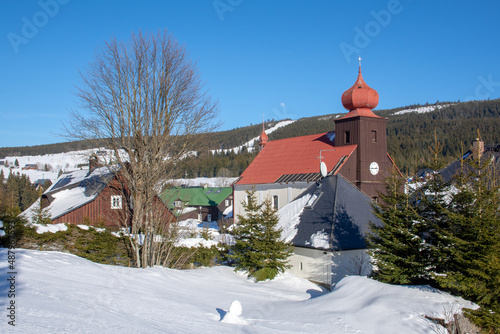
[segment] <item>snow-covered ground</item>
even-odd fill
[[[176,186],[197,187],[203,186],[212,187],[227,187],[231,185],[235,181],[239,178],[235,177],[214,177],[210,178],[204,177],[200,177],[196,178],[188,179],[181,178],[183,179],[171,179],[166,181],[166,183],[170,183]]]
[[[274,280],[256,283],[229,267],[222,266],[210,268],[189,270],[174,270],[160,267],[140,269],[97,264],[67,253],[15,249],[15,274],[8,274],[7,249],[0,249],[0,267],[2,280],[1,317],[0,332],[7,333],[234,333],[444,333],[444,329],[438,327],[423,316],[444,317],[446,312],[464,307],[473,307],[470,303],[425,286],[406,287],[386,285],[364,277],[347,277],[337,284],[332,292],[326,292],[314,284],[285,272]],[[8,324],[8,314],[15,314],[15,327]],[[16,296],[7,297],[9,288]],[[6,310],[14,304],[14,311]],[[232,314],[227,315],[230,305]]]
[[[393,115],[399,115],[407,113],[424,113],[431,112],[437,109],[438,110],[449,106],[454,104],[446,104],[442,105],[432,105],[424,106],[416,108],[412,108],[399,111],[394,113]]]
[[[14,167],[12,169],[6,166],[0,166],[0,171],[2,169],[6,178],[11,172],[17,174],[26,174],[32,183],[39,179],[49,179],[52,183],[56,180],[60,169],[64,172],[74,171],[80,169],[79,164],[88,164],[89,156],[97,151],[97,149],[89,150],[75,151],[63,153],[51,154],[32,156],[19,156],[14,157],[8,156],[4,159],[9,165]],[[23,169],[27,164],[36,164],[39,170],[35,170]],[[19,167],[13,166],[17,159],[19,163]],[[44,170],[47,165],[48,172]]]
[[[225,153],[230,152],[239,153],[243,147],[247,148],[248,152],[252,152],[255,148],[254,146],[254,142],[259,140],[260,135],[251,139],[247,142],[242,145],[233,148],[225,149],[211,150],[212,153],[219,153],[223,152]],[[276,130],[280,128],[288,125],[294,122],[293,120],[284,120],[286,121],[281,121],[277,123],[277,124],[270,128],[265,130],[265,133],[268,135]]]

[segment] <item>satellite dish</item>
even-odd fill
[[[328,173],[327,167],[325,163],[326,162],[321,162],[320,165],[320,172],[322,176],[322,177],[326,177]]]

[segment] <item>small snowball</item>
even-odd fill
[[[228,312],[234,315],[239,316],[242,314],[242,308],[241,303],[237,300],[236,300],[232,302],[229,308],[229,310]]]

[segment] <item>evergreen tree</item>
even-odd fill
[[[470,312],[474,321],[484,329],[500,333],[500,187],[498,177],[498,171],[495,171],[494,160],[486,159],[462,162],[462,169],[455,179],[456,190],[451,199],[448,210],[448,215],[452,225],[441,233],[450,241],[446,248],[441,251],[450,255],[446,257],[447,264],[445,271],[436,277],[440,286],[455,294],[475,302],[482,307],[479,311]]]
[[[247,191],[248,202],[242,202],[246,212],[244,216],[238,215],[239,222],[233,232],[236,242],[233,247],[232,245],[230,258],[233,259],[236,265],[236,270],[240,269],[245,270],[258,281],[269,279],[273,279],[279,272],[283,272],[288,267],[287,263],[292,251],[291,246],[281,240],[281,230],[277,229],[278,217],[276,211],[273,209],[271,201],[267,198],[261,205],[257,204],[254,191]]]
[[[42,205],[41,196],[40,198],[36,204],[31,210],[31,222],[34,223],[44,225],[53,223],[52,222],[50,211],[48,207],[44,208]]]
[[[374,211],[376,215],[382,222],[382,226],[371,225],[372,234],[368,237],[370,252],[374,260],[374,266],[373,277],[381,282],[396,284],[420,284],[429,282],[431,278],[429,273],[431,246],[422,239],[423,230],[421,218],[411,204],[411,196],[401,191],[404,180],[398,175],[392,175],[386,182],[387,195],[381,194],[382,204],[378,206],[374,205]]]

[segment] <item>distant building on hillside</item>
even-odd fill
[[[27,164],[21,169],[26,170],[36,170],[38,169],[38,165],[36,164]]]
[[[233,200],[233,191],[231,187],[199,187],[177,188],[165,189],[159,196],[171,210],[177,216],[178,220],[195,219],[207,222],[218,221],[224,217],[225,212],[232,212]]]
[[[52,183],[50,179],[46,179],[44,178],[42,179],[37,179],[34,183],[34,184],[38,191],[39,190],[41,186],[42,187],[50,186]]]

